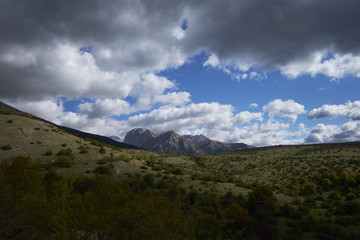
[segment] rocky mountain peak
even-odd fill
[[[199,135],[183,135],[183,137],[189,140],[194,143],[200,142],[202,141],[206,141],[211,140],[205,136],[201,134]]]
[[[245,144],[239,143],[241,144],[224,143],[212,140],[203,135],[198,135],[194,136],[190,135],[186,135],[182,136],[172,130],[160,133],[156,132],[143,128],[136,128],[127,133],[124,139],[124,143],[130,144],[142,148],[153,151],[164,152],[178,154],[210,154],[219,152],[223,152],[232,151],[240,149],[250,147]]]

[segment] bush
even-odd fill
[[[57,155],[60,156],[72,156],[73,154],[71,149],[69,148],[65,149],[63,149],[58,152]]]
[[[110,172],[110,171],[109,167],[105,166],[98,166],[100,167],[96,167],[96,170],[95,168],[94,173],[101,174],[109,174]]]
[[[97,164],[103,165],[106,164],[106,160],[105,159],[101,159],[97,161]]]
[[[89,152],[89,151],[86,147],[82,145],[82,146],[79,147],[80,153],[83,154],[88,154]]]
[[[12,149],[11,145],[4,145],[0,147],[2,148],[0,149],[5,150],[11,150]]]
[[[45,156],[49,156],[53,155],[53,152],[50,150],[46,151],[44,154]]]
[[[7,123],[13,123],[13,120],[8,120]]]
[[[106,151],[104,147],[103,146],[99,149],[99,153],[103,154],[107,152]]]
[[[247,206],[250,212],[253,213],[259,208],[263,208],[271,213],[276,214],[279,210],[279,206],[277,200],[272,191],[269,187],[259,185],[255,187],[252,191],[248,193],[248,202]]]
[[[176,169],[172,169],[171,172],[172,174],[177,175],[183,175],[184,174],[182,169],[178,168],[174,168]]]
[[[55,165],[61,168],[68,168],[72,166],[73,164],[73,163],[72,159],[67,156],[66,156],[60,155],[62,156],[59,156],[55,162]]]

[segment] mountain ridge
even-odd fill
[[[205,154],[210,154],[217,153],[234,151],[242,149],[247,149],[253,147],[243,143],[226,143],[212,140],[208,138],[203,135],[186,135],[182,136],[172,130],[164,132],[159,133],[148,129],[142,128],[135,128],[127,133],[124,139],[124,143],[130,144],[147,150],[153,151],[170,153],[177,154],[188,154],[192,155]]]
[[[75,129],[55,124],[51,122],[38,117],[26,112],[24,112],[9,105],[1,101],[0,102],[0,114],[5,114],[16,115],[25,117],[40,121],[42,121],[51,124],[68,133],[77,137],[85,139],[90,139],[95,140],[101,143],[121,148],[134,149],[138,149],[138,147],[124,143],[124,142],[117,141],[109,137],[104,136],[85,132]]]

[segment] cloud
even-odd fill
[[[165,94],[161,95],[158,95],[153,98],[153,103],[169,104],[175,106],[182,106],[191,101],[190,98],[190,93],[186,92],[172,92],[170,93]]]
[[[313,52],[332,51],[342,57],[351,54],[357,58],[359,54],[359,48],[357,43],[360,39],[360,33],[350,26],[354,26],[354,22],[358,22],[360,17],[354,9],[359,7],[360,3],[352,1],[347,1],[343,4],[339,4],[336,0],[305,1],[299,0],[289,2],[284,0],[280,1],[271,0],[266,4],[259,0],[251,1],[239,1],[233,0],[220,3],[215,0],[211,1],[201,1],[193,2],[192,10],[197,13],[188,17],[190,24],[185,41],[185,47],[189,49],[196,49],[201,44],[206,49],[217,56],[220,62],[233,63],[246,72],[251,67],[262,67],[268,69],[277,69],[285,67],[294,62],[304,62],[313,57]],[[341,65],[346,72],[357,74],[357,70],[353,72],[351,67],[340,61]],[[313,72],[326,72],[327,65],[323,62],[323,69],[314,69]],[[328,72],[329,76],[341,76],[342,74]],[[339,58],[335,57],[338,63]]]
[[[199,128],[204,127],[222,129],[231,127],[231,119],[233,115],[233,107],[230,105],[221,105],[218,103],[215,102],[211,103],[201,103],[197,104],[191,103],[183,107],[179,107],[163,106],[148,113],[140,114],[130,117],[128,122],[131,127],[140,127],[140,126],[159,131],[172,130],[182,132],[186,130],[184,129]]]
[[[81,96],[101,97],[108,96],[127,97],[135,86],[140,80],[138,74],[131,72],[123,72],[121,73],[109,71],[104,71],[99,68],[95,60],[94,56],[89,53],[80,53],[78,48],[70,43],[60,43],[52,49],[40,49],[35,52],[36,60],[36,64],[31,64],[25,67],[19,67],[15,65],[10,66],[7,64],[0,65],[0,71],[5,67],[10,67],[12,71],[5,77],[0,77],[1,81],[6,81],[6,84],[0,89],[0,93],[3,98],[14,99],[38,99],[63,96],[70,98]]]
[[[352,75],[360,78],[360,56],[355,56],[352,54],[337,54],[329,59],[324,59],[327,57],[327,53],[324,51],[322,52],[316,52],[309,57],[291,62],[281,68],[283,74],[293,78],[305,74],[309,74],[313,76],[318,74],[322,74],[329,77],[334,79],[338,79],[343,78],[348,75]]]
[[[255,123],[251,125],[241,127],[237,127],[226,133],[224,139],[229,142],[244,142],[251,145],[258,146],[264,146],[282,144],[298,144],[303,143],[303,138],[304,130],[300,129],[294,132],[289,129],[290,125],[286,123],[281,123],[272,119],[262,123]]]
[[[262,121],[263,119],[263,114],[261,112],[257,112],[253,113],[248,111],[244,111],[239,113],[234,116],[235,121],[234,123],[235,125],[240,124],[247,123],[253,120],[257,120]]]
[[[27,102],[19,101],[14,103],[14,106],[22,111],[30,113],[34,115],[35,116],[42,118],[46,120],[52,120],[62,115],[64,110],[63,104],[62,102],[58,102],[54,99],[42,99],[44,100],[34,101],[25,101]]]
[[[131,112],[135,110],[131,107],[129,103],[121,99],[98,99],[93,103],[87,103],[89,102],[83,103],[78,105],[79,111],[87,113],[90,118],[99,118],[103,117],[114,116],[112,115],[118,116],[131,113]]]
[[[334,118],[340,115],[343,115],[352,120],[360,120],[360,101],[355,101],[353,102],[349,102],[344,105],[345,104],[335,105],[325,105],[320,108],[316,108],[310,111],[308,117],[311,120],[315,119],[328,118]]]
[[[72,112],[65,112],[65,113],[53,120],[53,122],[59,125],[65,126],[81,130],[87,132],[104,136],[125,136],[128,131],[129,131],[129,127],[125,121],[120,121],[110,118],[90,118],[85,114],[80,114]]]
[[[283,101],[280,99],[275,99],[263,107],[263,111],[268,112],[270,118],[272,118],[276,116],[280,117],[284,117],[292,119],[293,122],[295,122],[299,114],[305,113],[305,110],[303,105],[297,103],[292,100]]]
[[[37,115],[53,119],[62,124],[97,133],[115,133],[121,135],[134,126],[146,126],[155,130],[170,129],[181,131],[202,131],[221,140],[248,140],[254,144],[267,144],[285,142],[296,142],[301,131],[291,133],[289,125],[276,121],[275,117],[288,118],[295,122],[298,115],[305,112],[304,106],[291,100],[284,101],[279,99],[270,102],[262,108],[263,112],[234,112],[234,106],[215,103],[192,103],[188,92],[178,90],[176,81],[158,76],[161,71],[179,67],[202,51],[210,56],[202,65],[220,68],[234,79],[266,79],[266,71],[279,71],[288,77],[297,77],[303,74],[315,75],[320,74],[336,79],[351,75],[360,78],[360,34],[356,25],[360,20],[358,12],[360,1],[312,0],[269,0],[267,5],[260,0],[246,1],[189,0],[179,1],[153,0],[108,0],[101,2],[96,0],[60,1],[31,0],[23,1],[2,0],[0,13],[0,96],[8,102]],[[352,121],[336,130],[329,126],[324,127],[334,131],[331,136],[314,132],[320,139],[350,139],[349,134],[357,134],[355,120],[360,119],[359,102],[344,104],[344,113],[339,105],[314,109],[309,114],[309,118],[314,119],[344,115]],[[78,108],[80,112],[65,112],[60,100],[87,99]],[[117,121],[110,116],[131,115],[128,121]],[[264,122],[264,113],[268,113],[271,120]]]
[[[350,1],[341,4],[335,0],[302,1],[271,0],[265,6],[261,0],[247,1],[230,0],[220,3],[216,0],[202,1],[187,0],[183,1],[152,1],[108,0],[104,3],[100,3],[95,0],[81,0],[76,2],[65,0],[52,3],[42,0],[30,0],[23,2],[4,0],[0,12],[0,81],[4,84],[0,91],[1,97],[11,100],[20,98],[27,99],[60,96],[71,98],[82,96],[93,98],[101,97],[122,98],[128,96],[142,76],[170,68],[181,66],[187,59],[204,50],[211,54],[203,66],[218,66],[238,80],[254,76],[258,69],[267,70],[280,70],[283,74],[294,77],[304,74],[314,75],[320,73],[333,78],[341,78],[349,74],[359,77],[360,56],[359,51],[360,33],[354,25],[360,18],[356,10],[360,7],[360,2]],[[82,52],[78,50],[86,46],[90,51]],[[25,22],[21,16],[26,16]]]
[[[213,54],[209,56],[209,57],[203,64],[204,67],[209,66],[216,67],[218,66],[220,61],[219,60],[217,56]]]
[[[258,104],[257,103],[253,103],[248,106],[251,108],[257,108],[258,106]]]
[[[359,141],[360,137],[360,121],[350,121],[340,126],[332,125],[317,124],[310,132],[308,136],[304,139],[306,143],[317,143],[334,142],[357,141]]]

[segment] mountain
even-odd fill
[[[136,146],[117,141],[109,137],[101,136],[102,135],[93,134],[81,131],[67,127],[56,125],[59,128],[67,132],[80,138],[87,139],[91,139],[99,142],[121,148],[138,149]]]
[[[135,128],[127,133],[124,139],[124,143],[130,144],[142,148],[153,151],[163,152],[177,154],[189,154],[193,155],[200,154],[209,154],[233,151],[241,149],[246,149],[252,147],[242,143],[225,143],[217,141],[212,140],[208,138],[203,135],[195,135],[197,136],[187,135],[181,136],[173,131],[169,131],[160,133],[143,128]]]
[[[15,108],[0,101],[0,113],[5,114],[13,114],[23,116],[31,117],[32,115],[28,113],[23,112]]]
[[[201,154],[202,152],[195,148],[191,141],[181,136],[173,131],[169,131],[161,133],[156,132],[143,128],[136,128],[127,133],[124,139],[124,143],[130,144],[138,147],[153,151],[170,153],[177,154]]]
[[[36,151],[40,148],[42,152],[47,147],[51,149],[56,149],[63,143],[71,142],[74,146],[79,144],[73,143],[80,140],[76,138],[89,139],[97,141],[101,143],[121,148],[134,149],[138,149],[138,147],[114,140],[108,137],[84,132],[74,129],[54,124],[25,112],[19,110],[0,101],[0,146],[11,144],[15,151],[18,147],[19,152],[23,155],[29,155],[41,156],[42,153]],[[32,148],[28,147],[31,143]],[[11,156],[10,151],[7,153]],[[37,141],[39,146],[36,145]]]

